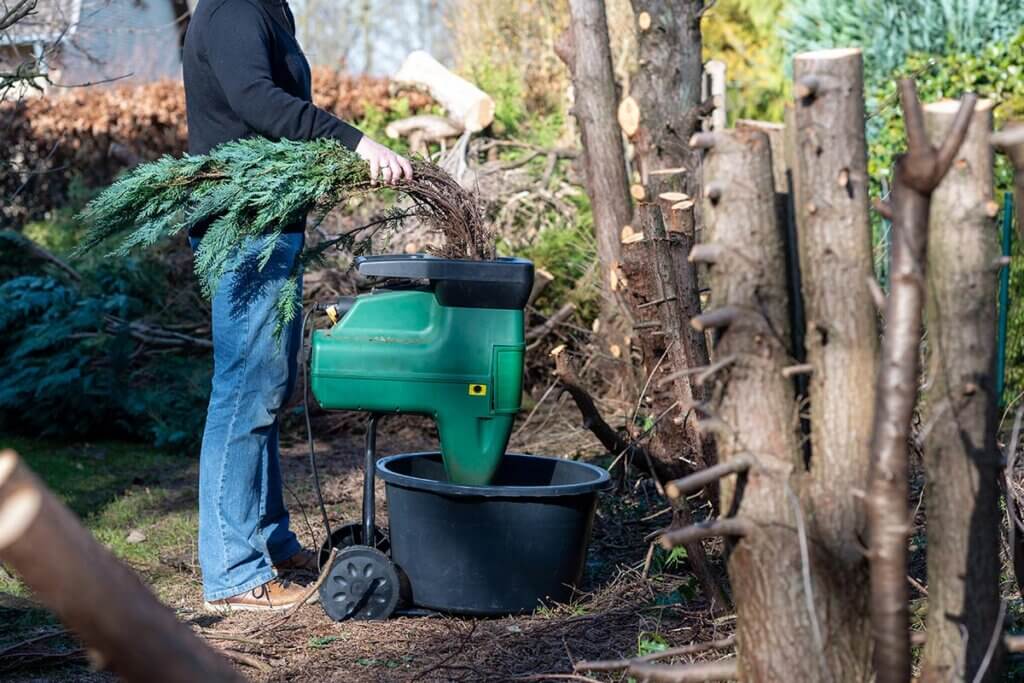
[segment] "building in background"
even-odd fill
[[[23,86],[17,95],[56,90],[68,87],[111,82],[146,82],[164,78],[181,78],[181,43],[188,16],[186,0],[38,0],[35,12],[0,33],[0,66],[1,70],[31,69],[40,75],[32,81],[36,88]]]
[[[0,34],[0,73],[26,72],[38,75],[10,92],[0,92],[0,98],[60,91],[64,88],[89,84],[142,83],[165,78],[181,78],[181,47],[189,16],[200,0],[39,0],[35,12]],[[296,18],[298,37],[311,63],[358,74],[391,75],[412,50],[424,49],[444,64],[451,64],[453,52],[449,20],[454,0],[289,0]]]

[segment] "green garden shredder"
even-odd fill
[[[329,315],[334,325],[312,334],[309,364],[312,392],[323,409],[369,412],[361,523],[348,524],[330,533],[330,545],[341,550],[321,589],[321,603],[332,618],[385,618],[395,610],[400,594],[399,574],[387,555],[387,540],[374,524],[374,481],[377,421],[382,415],[407,413],[431,416],[436,421],[445,473],[452,484],[481,486],[489,484],[503,457],[521,400],[524,353],[524,312],[533,284],[533,263],[519,258],[501,258],[490,261],[455,260],[422,255],[358,257],[355,270],[376,282],[371,292],[318,307]]]

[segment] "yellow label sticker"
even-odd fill
[[[487,396],[487,385],[483,384],[469,384],[468,391],[469,396]]]

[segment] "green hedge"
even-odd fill
[[[869,174],[872,180],[874,195],[879,196],[892,177],[892,166],[895,156],[905,148],[904,130],[896,89],[896,76],[907,75],[915,78],[922,101],[933,101],[945,98],[957,99],[965,92],[971,91],[996,102],[994,113],[997,127],[1008,120],[1024,118],[1024,29],[1011,39],[992,43],[977,52],[956,53],[943,56],[911,55],[901,66],[893,77],[870,93],[868,126],[869,148]],[[1014,245],[1011,269],[1006,393],[1005,400],[1009,401],[1024,389],[1024,245],[1018,239]],[[1005,157],[996,155],[996,200],[1001,203],[1005,192],[1012,190],[1013,173]]]
[[[1024,3],[1015,0],[789,0],[784,16],[782,34],[789,54],[812,49],[859,46],[864,50],[866,82],[873,86],[881,84],[913,54],[943,55],[957,53],[979,53],[990,45],[1010,40],[1024,23]]]

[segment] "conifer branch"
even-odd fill
[[[413,208],[391,214],[395,221],[414,215],[446,237],[437,254],[451,258],[494,259],[494,238],[485,223],[477,197],[464,189],[444,171],[425,161],[413,160],[414,179],[392,187],[370,183],[368,164],[336,141],[327,139],[306,142],[278,141],[254,138],[225,143],[204,156],[166,157],[130,170],[91,202],[80,216],[91,228],[75,252],[77,257],[113,239],[119,240],[110,255],[123,256],[135,248],[152,246],[204,222],[209,225],[196,255],[195,269],[205,296],[211,299],[225,275],[238,270],[253,256],[259,271],[269,262],[281,231],[314,211],[325,213],[349,199],[381,190],[405,194]],[[301,307],[298,282],[304,265],[316,260],[325,250],[314,247],[306,251],[277,295],[277,335],[295,319]],[[347,246],[355,242],[342,236],[330,246]]]

